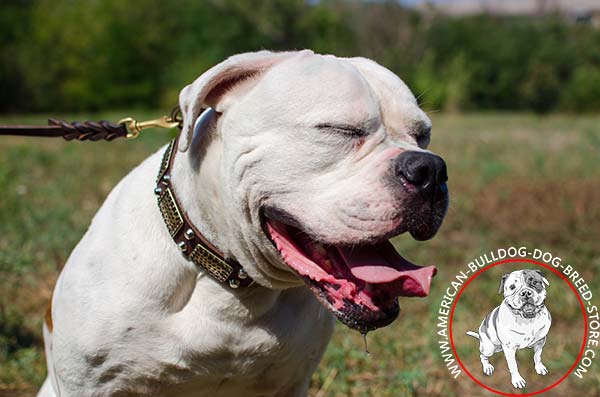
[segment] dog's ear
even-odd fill
[[[186,151],[190,145],[193,133],[194,123],[204,107],[211,107],[218,113],[222,113],[232,102],[253,87],[263,73],[275,65],[299,53],[295,52],[282,52],[276,53],[268,51],[257,52],[235,55],[208,70],[191,84],[183,88],[179,97],[180,108],[183,116],[183,125],[179,145],[179,151]]]
[[[542,282],[546,285],[544,286],[549,286],[549,281],[545,278],[545,274],[540,270],[538,269],[533,270],[538,273],[542,278]]]
[[[506,280],[509,276],[510,275],[508,272],[506,275],[505,273],[502,277],[499,288],[499,292],[497,293],[501,294],[503,293],[504,285]]]

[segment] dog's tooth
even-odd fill
[[[333,265],[331,261],[328,259],[327,259],[322,262],[322,268],[327,271],[331,271],[333,269]]]
[[[325,256],[327,255],[327,251],[325,247],[320,243],[315,243],[314,248],[315,246],[315,252],[319,254],[320,255]]]

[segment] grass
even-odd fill
[[[311,386],[311,396],[468,396],[491,395],[462,374],[457,382],[450,377],[439,353],[435,331],[438,304],[450,279],[472,259],[493,249],[518,244],[552,251],[580,270],[594,292],[600,291],[600,279],[594,277],[600,269],[600,116],[543,116],[502,114],[438,115],[434,116],[434,132],[431,149],[443,156],[448,163],[451,206],[444,224],[436,237],[429,242],[416,242],[406,235],[393,240],[401,253],[417,263],[439,265],[430,298],[403,300],[401,318],[390,326],[367,335],[371,355],[365,355],[361,336],[339,325]],[[84,143],[22,138],[0,138],[0,184],[3,193],[0,208],[0,396],[33,395],[45,376],[41,329],[43,314],[55,280],[70,251],[81,237],[94,214],[112,187],[139,162],[168,140],[164,132],[149,132],[138,140],[107,143]],[[560,280],[552,278],[548,303],[554,319],[552,335],[544,352],[552,376],[573,360],[572,327],[580,318],[568,313],[574,308],[558,295]],[[468,287],[457,309],[457,317],[465,328],[475,329],[485,314],[500,302],[496,292],[500,275],[490,274]],[[582,380],[571,376],[547,395],[600,395],[600,373],[595,362],[591,372]],[[476,340],[460,336],[459,353],[470,359],[464,364],[478,375]],[[498,354],[492,359],[497,371],[493,379],[506,388],[506,370],[502,355]],[[45,123],[40,116],[3,116],[0,123]],[[522,352],[519,361],[527,380],[535,384],[529,352]],[[82,116],[68,115],[68,119],[99,118],[118,120],[128,112]],[[155,113],[133,112],[141,118]]]

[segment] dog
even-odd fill
[[[399,314],[398,296],[426,296],[436,268],[415,266],[399,255],[387,239],[407,231],[417,240],[431,239],[441,225],[448,206],[447,171],[443,159],[427,150],[432,124],[406,85],[392,72],[366,58],[339,58],[306,50],[295,52],[260,52],[235,55],[210,69],[181,91],[179,103],[183,118],[182,130],[175,142],[146,159],[114,188],[91,222],[90,227],[71,254],[56,284],[44,329],[48,374],[38,396],[166,395],[171,396],[306,396],[310,379],[331,336],[335,318],[363,333],[391,323]],[[201,234],[213,258],[226,268],[235,261],[243,267],[228,283],[218,279],[221,270],[197,265],[188,239]],[[174,243],[183,216],[193,225]],[[170,201],[164,206],[167,188],[179,200],[180,210]],[[254,282],[240,286],[240,280]]]
[[[540,270],[534,270],[522,269],[503,275],[500,285],[499,292],[504,294],[504,301],[485,317],[479,328],[479,332],[468,331],[467,334],[480,340],[480,357],[483,373],[488,376],[492,375],[494,368],[488,359],[496,352],[503,351],[507,362],[512,384],[515,388],[522,388],[526,387],[526,382],[519,373],[515,355],[517,350],[527,348],[532,348],[534,352],[534,364],[537,375],[546,375],[548,371],[541,358],[542,353],[552,321],[550,313],[545,305],[546,289],[549,283]]]

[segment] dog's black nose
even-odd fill
[[[445,183],[448,179],[446,165],[444,161],[441,157],[430,153],[414,151],[405,151],[398,156],[395,160],[394,167],[394,171],[397,177],[402,177],[408,182],[424,193],[429,193],[433,192],[435,188],[439,188],[444,194],[447,190]]]
[[[533,293],[531,292],[533,291],[528,290],[524,290],[520,292],[520,296],[526,298],[527,298],[531,297]]]

